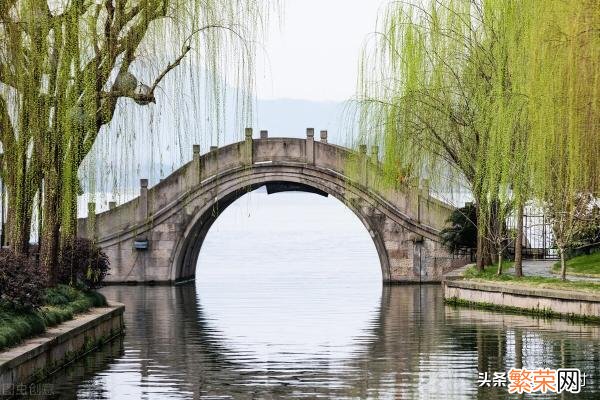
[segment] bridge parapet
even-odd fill
[[[276,163],[280,162],[285,163],[294,163],[303,164],[307,163],[307,153],[306,148],[308,143],[305,139],[293,138],[266,138],[253,141],[253,163],[265,163],[269,162]]]
[[[408,280],[415,280],[415,251],[405,243],[429,242],[423,246],[432,255],[442,252],[438,235],[453,207],[431,197],[427,187],[417,190],[389,187],[379,182],[380,170],[377,148],[360,147],[358,152],[327,142],[327,131],[320,132],[321,141],[314,141],[314,130],[308,129],[306,138],[271,138],[266,131],[261,132],[260,139],[252,139],[252,130],[246,130],[245,140],[200,154],[200,146],[194,146],[192,160],[152,187],[148,187],[147,179],[141,181],[140,196],[126,203],[90,218],[79,220],[78,232],[84,237],[94,235],[99,244],[108,249],[114,262],[136,264],[141,257],[146,265],[155,266],[162,263],[162,272],[138,274],[134,280],[178,280],[193,273],[194,263],[202,241],[215,217],[202,216],[216,203],[220,211],[247,191],[269,183],[284,187],[287,181],[290,191],[305,187],[337,197],[353,210],[369,230],[379,251],[385,280],[398,280],[391,275],[406,275]],[[130,243],[137,239],[149,240],[150,250],[146,255],[139,255]],[[440,279],[440,273],[432,270],[428,279]],[[113,280],[127,280],[131,273],[124,277],[121,272]],[[446,253],[445,258],[436,256],[439,265],[441,259],[452,260]],[[189,244],[195,240],[197,245]]]

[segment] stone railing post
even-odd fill
[[[420,224],[422,222],[422,218],[423,210],[422,201],[429,199],[430,193],[430,187],[428,179],[422,179],[419,190],[417,200],[417,220]]]
[[[379,146],[375,145],[374,144],[371,148],[371,162],[375,165],[377,165],[379,162]]]
[[[426,199],[428,199],[430,195],[430,184],[429,179],[422,179],[421,184],[421,196]]]
[[[88,219],[87,228],[87,239],[94,241],[97,239],[96,220],[96,206],[95,202],[88,202],[88,214],[87,221]]]
[[[253,165],[253,140],[252,138],[253,132],[252,128],[245,128],[245,140],[243,144],[243,154],[242,154],[244,165],[251,166]]]
[[[321,130],[320,133],[320,141],[323,143],[328,143],[328,131],[326,130]]]
[[[359,144],[359,176],[360,182],[363,186],[367,186],[368,181],[367,176],[368,170],[367,147],[365,144]]]
[[[305,147],[306,163],[310,165],[314,165],[315,164],[314,141],[314,128],[307,128],[306,131],[306,142]]]
[[[268,131],[266,130],[261,130],[260,133],[260,139],[267,139],[268,137]]]
[[[109,210],[111,210],[115,209],[117,205],[116,201],[109,201],[108,206],[109,206]]]
[[[194,143],[193,148],[193,156],[191,166],[186,173],[188,173],[187,180],[192,188],[198,186],[201,181],[201,174],[200,151],[200,145]]]
[[[370,159],[368,165],[368,169],[370,172],[368,175],[368,181],[372,187],[376,186],[377,179],[379,174],[378,175],[379,167],[379,148],[376,144],[371,147],[371,152]]]

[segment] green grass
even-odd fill
[[[91,308],[106,305],[106,300],[103,295],[96,292],[84,292],[68,286],[60,285],[58,287],[47,290],[45,296],[45,305],[36,311],[18,311],[6,306],[0,305],[0,350],[16,345],[26,338],[42,333],[49,327],[54,326],[68,320],[72,319],[75,314],[86,311]]]
[[[598,294],[600,291],[600,283],[585,281],[564,281],[559,278],[554,278],[534,276],[526,276],[518,278],[511,274],[504,274],[500,276],[496,275],[497,266],[490,266],[479,272],[475,267],[471,267],[466,270],[463,276],[469,280],[484,282],[491,282],[500,283],[505,285],[518,286],[523,286],[537,288],[565,290],[579,291]],[[528,272],[525,269],[524,273]]]
[[[506,260],[502,262],[502,267],[503,275],[498,277],[497,274],[498,263],[484,268],[484,271],[478,271],[475,266],[466,269],[464,273],[464,277],[468,278],[500,278],[504,276],[505,273],[510,271],[512,274],[512,269],[514,265],[513,261]]]
[[[578,275],[582,275],[596,277],[600,277],[600,252],[596,252],[588,255],[583,255],[575,257],[571,259],[567,260],[567,274]],[[560,262],[556,262],[553,267],[553,272],[560,273],[561,269]]]

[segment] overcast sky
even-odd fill
[[[265,44],[265,51],[257,56],[257,96],[262,99],[278,99],[282,98],[324,101],[338,101],[345,100],[352,96],[355,90],[359,56],[364,42],[369,33],[375,31],[378,11],[388,0],[284,0],[283,24],[272,23],[269,36]]]
[[[263,49],[257,54],[256,63],[257,103],[254,126],[256,133],[260,129],[268,129],[271,136],[304,137],[306,128],[328,129],[331,143],[344,144],[349,135],[344,127],[343,102],[355,94],[359,58],[363,45],[369,34],[375,31],[378,14],[389,0],[283,0],[284,6],[281,24],[273,17]],[[223,132],[214,132],[207,128],[206,117],[197,118],[204,110],[202,101],[193,102],[189,100],[198,96],[198,92],[191,89],[198,84],[198,79],[182,85],[181,75],[171,74],[161,86],[161,93],[166,96],[150,107],[140,107],[130,101],[121,102],[120,109],[107,132],[101,135],[88,159],[100,168],[103,181],[97,183],[99,188],[105,185],[129,188],[138,189],[137,183],[141,177],[151,178],[151,183],[165,176],[191,158],[192,144],[200,144],[204,153],[212,145],[222,145],[240,140],[243,136],[243,129],[235,125],[236,114],[226,113],[228,121]],[[190,79],[187,73],[183,68],[183,79]]]

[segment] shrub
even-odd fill
[[[64,244],[61,254],[57,271],[57,280],[60,283],[81,287],[87,290],[101,287],[110,267],[109,259],[106,255],[96,244],[89,240],[77,238],[71,240]]]
[[[594,253],[600,251],[600,206],[595,198],[585,209],[584,211],[578,213],[577,218],[578,218],[567,252],[569,258],[581,255],[593,254]]]
[[[59,285],[45,290],[44,305],[37,310],[24,311],[0,306],[0,350],[17,344],[26,338],[43,332],[49,327],[56,325],[73,318],[75,314],[83,312],[93,307],[107,306],[106,299],[99,292],[83,292],[67,285]]]
[[[18,309],[36,309],[43,303],[43,294],[46,284],[45,274],[41,272],[35,261],[26,256],[17,254],[9,249],[2,249],[0,252],[0,299],[12,307]]]
[[[455,253],[465,249],[473,249],[477,247],[477,218],[476,209],[473,204],[469,203],[463,207],[454,210],[446,222],[447,226],[440,233],[442,239],[442,243],[450,252]]]

